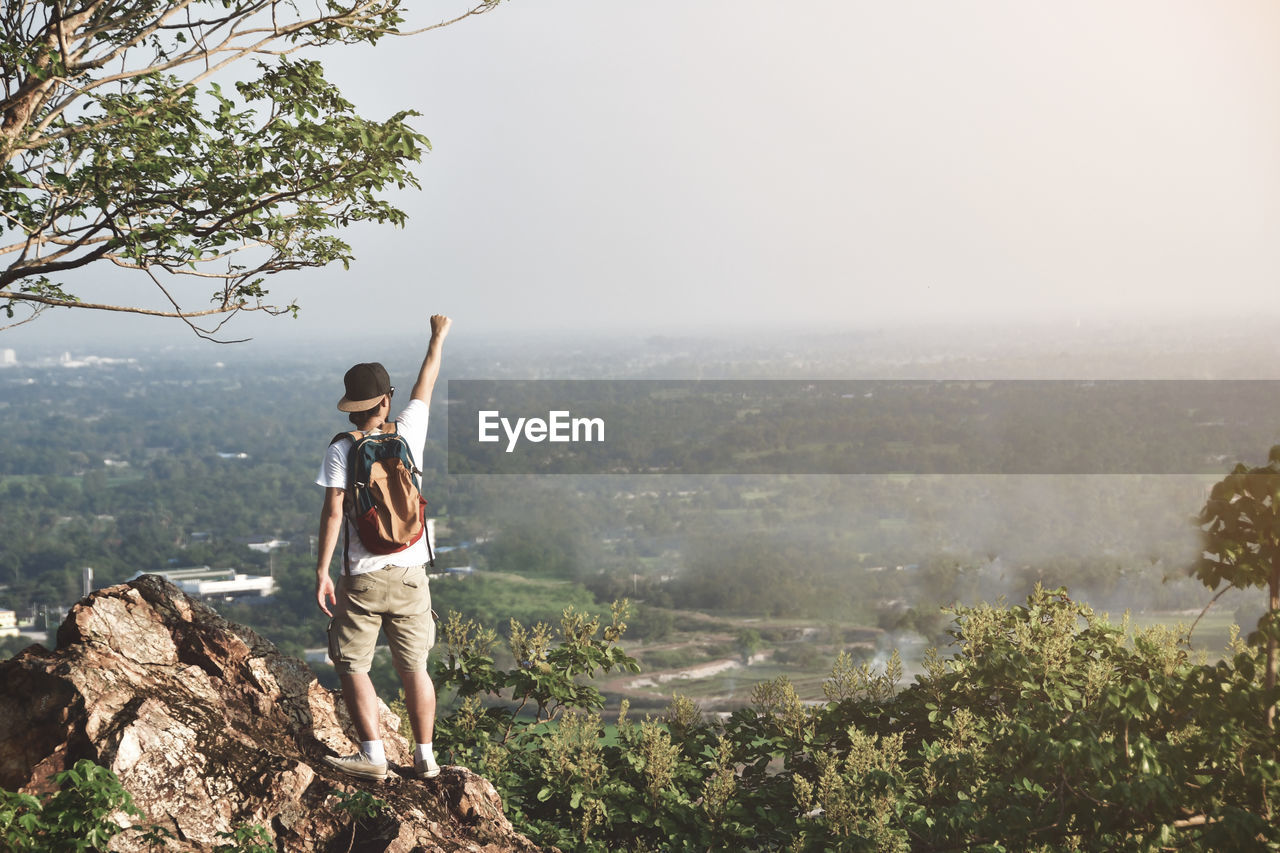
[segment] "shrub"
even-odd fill
[[[664,718],[630,723],[625,706],[618,719],[616,745],[601,737],[598,694],[577,692],[568,681],[595,671],[555,674],[558,655],[548,630],[521,635],[527,664],[511,674],[494,671],[478,647],[457,643],[442,681],[475,679],[471,698],[445,722],[453,748],[491,770],[514,823],[538,843],[570,850],[1030,850],[1271,849],[1280,844],[1280,830],[1270,818],[1280,807],[1274,739],[1258,709],[1277,697],[1261,685],[1260,652],[1237,643],[1232,658],[1212,666],[1190,664],[1185,644],[1169,631],[1141,631],[1130,643],[1125,628],[1108,624],[1061,590],[1036,589],[1023,606],[956,608],[950,632],[956,653],[946,661],[932,654],[915,683],[899,691],[902,668],[895,655],[883,669],[841,653],[826,684],[827,703],[804,703],[785,677],[757,685],[750,704],[721,721],[707,721],[694,704],[678,697]],[[482,708],[478,695],[513,686],[519,704],[532,702],[531,672],[562,711],[520,724],[506,708]],[[620,650],[591,641],[597,661],[630,662]],[[567,630],[562,641],[582,653],[583,632]]]

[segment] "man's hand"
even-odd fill
[[[423,362],[411,393],[412,399],[429,403],[433,388],[439,373],[443,343],[453,322],[447,315],[437,314],[430,317],[431,336]]]
[[[316,592],[317,602],[320,608],[331,619],[333,615],[326,603],[336,606],[336,595],[334,585],[328,573],[327,571],[322,574],[318,573],[317,577]]]

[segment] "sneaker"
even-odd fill
[[[429,756],[424,759],[415,759],[414,766],[415,776],[419,779],[425,779],[437,777],[440,773],[441,769],[433,757]]]
[[[378,763],[371,762],[361,751],[353,755],[341,756],[328,755],[323,758],[328,764],[343,772],[363,778],[381,781],[386,780],[388,773],[388,766],[386,762]]]

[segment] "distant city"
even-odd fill
[[[44,356],[30,361],[20,361],[16,349],[3,347],[0,351],[0,367],[13,367],[20,366],[42,368],[52,367],[79,368],[113,365],[136,364],[137,358],[117,358],[100,356],[91,354],[75,357],[67,350],[55,357]]]
[[[801,476],[669,477],[636,482],[615,476],[492,478],[451,474],[445,442],[451,398],[437,398],[427,456],[431,509],[444,520],[440,573],[475,576],[451,591],[447,606],[493,622],[534,593],[518,576],[575,585],[548,590],[550,619],[571,594],[599,600],[624,593],[645,604],[641,624],[657,636],[668,609],[826,620],[854,629],[906,625],[926,638],[936,633],[940,604],[1020,596],[1037,583],[1062,583],[1099,608],[1177,611],[1203,607],[1204,592],[1184,571],[1195,546],[1185,520],[1204,503],[1205,489],[1237,459],[1262,465],[1272,440],[1269,433],[1214,461],[1211,473],[1184,477],[926,476],[901,465],[884,477],[809,478],[832,468],[794,468]],[[23,629],[39,642],[81,594],[81,567],[96,567],[95,589],[144,573],[163,573],[299,654],[314,647],[317,630],[313,585],[317,450],[346,422],[334,411],[344,369],[356,360],[379,359],[400,382],[416,368],[422,341],[396,337],[369,347],[353,340],[299,345],[267,340],[234,346],[165,346],[153,341],[0,347],[0,426],[22,438],[0,449],[1,533],[0,640]],[[848,379],[852,380],[981,379],[1280,379],[1280,341],[1261,321],[1230,328],[1134,324],[877,328],[807,333],[763,330],[712,334],[460,336],[445,363],[442,386],[459,379]],[[944,432],[964,426],[935,400],[919,408],[861,407],[860,422],[822,420],[827,409],[745,406],[725,422],[725,448],[747,460],[785,452],[813,467],[865,440],[945,462],[962,446]],[[1128,432],[1077,452],[1115,452],[1118,466],[1152,449],[1185,450]],[[1270,425],[1250,407],[1192,414],[1193,427],[1225,433],[1241,424]],[[1067,422],[1068,435],[1080,438],[1109,411]],[[1244,602],[1223,599],[1229,618],[1252,624]],[[48,421],[38,440],[30,425]],[[1010,443],[1009,457],[1029,449]]]

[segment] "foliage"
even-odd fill
[[[230,316],[240,311],[295,312],[297,305],[269,305],[263,283],[270,274],[352,260],[350,247],[332,233],[356,221],[403,224],[404,213],[379,196],[390,187],[418,186],[411,169],[430,143],[405,122],[413,113],[404,110],[381,122],[363,119],[325,78],[319,61],[294,55],[303,50],[346,44],[375,43],[384,35],[401,33],[400,0],[336,0],[309,16],[304,6],[264,0],[40,0],[3,5],[4,42],[0,49],[0,211],[0,253],[9,257],[0,274],[0,307],[12,318],[18,305],[37,312],[51,306],[109,309],[183,317]],[[66,289],[63,273],[102,260],[149,276],[164,298],[165,310],[87,303]],[[234,94],[219,83],[229,65],[256,59],[255,76],[233,82]],[[487,11],[500,0],[483,0],[461,18]],[[183,307],[212,290],[212,307]],[[190,280],[194,293],[174,294],[181,276]]]
[[[0,790],[0,849],[28,853],[65,853],[69,851],[106,851],[112,838],[123,833],[135,833],[148,849],[174,850],[175,837],[167,829],[144,822],[145,816],[112,770],[82,758],[70,769],[57,774],[52,778],[59,791],[43,799],[27,794]],[[276,848],[268,829],[256,824],[243,824],[217,834],[226,841],[213,847],[215,853],[273,853]],[[344,798],[341,806],[357,818],[369,816],[384,804],[364,792]]]
[[[349,792],[335,789],[334,794],[338,800],[337,808],[349,814],[353,819],[350,829],[350,836],[348,844],[348,850],[352,848],[361,821],[376,817],[386,808],[386,802],[363,790]]]
[[[236,827],[232,830],[218,833],[219,837],[226,839],[226,843],[217,845],[214,849],[214,853],[274,853],[275,849],[271,836],[263,826],[255,824],[244,824]]]
[[[507,791],[542,778],[541,769],[518,760],[532,756],[532,746],[547,737],[559,737],[559,756],[582,770],[594,783],[587,730],[604,704],[604,696],[585,680],[613,670],[638,671],[638,665],[616,645],[626,628],[627,602],[613,604],[610,623],[601,630],[601,621],[566,607],[561,618],[557,637],[546,622],[527,627],[512,619],[507,642],[515,665],[509,671],[496,668],[494,655],[499,639],[495,631],[451,611],[441,628],[444,654],[436,659],[432,676],[438,690],[455,692],[461,703],[454,713],[436,720],[436,741],[443,744],[443,759],[473,767]],[[507,804],[509,815],[521,812],[521,798]],[[594,808],[589,797],[585,804],[579,795],[573,808]],[[485,701],[506,696],[511,701],[485,706]]]
[[[125,829],[113,819],[117,813],[134,819],[143,815],[111,770],[82,758],[71,768],[55,775],[52,780],[59,790],[44,801],[28,794],[0,791],[0,841],[4,842],[4,849],[30,851],[34,853],[63,853],[67,851],[105,851],[110,839]]]
[[[752,656],[763,647],[763,640],[760,632],[753,628],[745,628],[738,631],[736,641],[737,649],[745,663],[749,663]]]
[[[461,700],[498,695],[509,687],[515,710],[489,708],[480,729],[502,742],[510,737],[524,710],[533,714],[532,726],[553,720],[568,708],[597,712],[604,704],[604,697],[596,688],[579,680],[617,669],[639,671],[635,662],[616,645],[626,628],[627,601],[623,600],[611,606],[611,623],[601,631],[601,620],[568,607],[562,613],[557,644],[553,645],[553,629],[542,621],[529,628],[512,619],[507,642],[515,665],[509,672],[496,669],[493,655],[499,639],[495,631],[451,611],[441,627],[445,655],[437,658],[432,676],[438,689],[451,688]]]
[[[840,657],[827,684],[827,703],[802,703],[785,677],[756,686],[751,703],[722,722],[707,721],[694,703],[678,698],[664,719],[630,722],[624,702],[614,745],[604,740],[596,695],[577,692],[551,663],[566,660],[545,631],[511,631],[518,659],[534,665],[503,673],[492,668],[493,633],[455,623],[439,681],[459,686],[466,700],[440,723],[454,760],[466,761],[497,783],[513,821],[536,841],[570,850],[832,850],[1022,850],[1277,849],[1280,833],[1272,818],[1280,802],[1280,772],[1270,734],[1255,709],[1276,695],[1260,683],[1257,651],[1236,644],[1231,658],[1211,666],[1191,664],[1182,640],[1165,629],[1138,632],[1130,643],[1126,626],[1111,625],[1061,591],[1037,589],[1023,606],[956,608],[950,632],[956,652],[947,660],[932,656],[916,682],[899,691],[900,664],[881,670]],[[513,685],[518,706],[533,697],[529,669],[563,696],[555,724],[540,703],[535,720],[522,720],[506,705],[485,707],[478,699]],[[582,650],[582,636],[571,630],[561,641]]]
[[[363,790],[349,792],[335,789],[334,794],[338,800],[338,807],[358,819],[365,819],[374,817],[386,808],[386,802]]]
[[[1224,582],[1236,586],[1267,587],[1274,573],[1280,554],[1280,444],[1271,448],[1269,464],[1251,469],[1238,463],[1229,475],[1212,487],[1209,497],[1198,519],[1204,534],[1203,542],[1205,549],[1195,568],[1196,576],[1208,587],[1215,589]]]
[[[636,668],[617,643],[625,629],[625,604],[616,605],[609,626],[567,610],[555,640],[549,627],[512,625],[509,643],[517,667],[504,673],[492,665],[496,633],[454,616],[445,624],[446,659],[437,663],[435,678],[463,699],[438,725],[447,760],[470,765],[497,784],[513,822],[538,843],[570,850],[1089,850],[1280,850],[1280,828],[1274,819],[1280,775],[1271,732],[1256,712],[1260,702],[1274,702],[1276,691],[1260,685],[1259,651],[1237,642],[1229,659],[1213,665],[1192,664],[1179,637],[1157,628],[1128,636],[1127,626],[1109,624],[1059,590],[1037,590],[1021,606],[956,608],[950,632],[955,644],[951,658],[931,657],[913,684],[898,690],[902,670],[895,661],[883,670],[838,659],[821,704],[803,703],[785,677],[757,685],[750,704],[723,721],[708,721],[694,703],[678,696],[663,719],[630,720],[624,702],[612,742],[604,737],[600,693],[580,681],[614,668]],[[57,779],[61,791],[46,801],[7,792],[0,801],[0,837],[17,850],[101,849],[118,828],[108,817],[116,811],[138,814],[110,772],[83,761]],[[228,835],[228,849],[252,851],[265,842],[258,827],[242,827]],[[339,804],[358,820],[376,815],[383,804],[356,793]]]
[[[1228,476],[1214,486],[1198,519],[1202,532],[1203,551],[1194,568],[1195,576],[1213,590],[1223,583],[1235,588],[1266,587],[1269,593],[1268,610],[1258,621],[1258,631],[1250,640],[1266,646],[1265,686],[1274,689],[1277,681],[1277,645],[1280,638],[1280,445],[1271,447],[1268,465],[1251,469],[1239,463]],[[1271,702],[1265,711],[1268,724],[1274,725],[1276,706]]]

